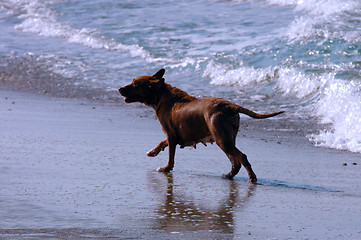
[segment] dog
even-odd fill
[[[230,102],[221,98],[208,98],[200,99],[190,95],[183,91],[166,83],[163,77],[166,69],[161,69],[152,76],[141,76],[134,79],[131,84],[119,88],[119,92],[123,96],[126,103],[140,102],[154,109],[167,139],[161,142],[153,149],[148,152],[147,156],[152,157],[156,156],[168,146],[169,148],[169,156],[168,163],[165,167],[156,169],[160,172],[169,172],[173,170],[176,147],[178,144],[182,148],[189,146],[195,147],[197,143],[215,143],[220,147],[230,160],[232,165],[231,171],[223,176],[224,178],[231,179],[238,173],[243,164],[248,173],[250,183],[257,183],[257,178],[248,160],[246,155],[239,151],[235,145],[236,137],[239,129],[240,113],[245,114],[256,119],[261,119],[276,116],[284,112],[282,111],[269,114],[259,114]]]

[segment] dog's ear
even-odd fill
[[[161,68],[163,69],[161,69],[155,74],[152,76],[155,77],[157,79],[161,80],[165,72],[165,69]],[[164,79],[163,80],[164,82]]]
[[[159,79],[158,84],[164,84],[165,80],[166,79],[163,78]]]

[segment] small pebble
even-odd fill
[[[343,166],[347,166],[347,163],[343,163]]]
[[[351,164],[356,165],[358,164],[355,162]]]

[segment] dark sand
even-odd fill
[[[219,239],[361,239],[361,155],[347,152],[313,147],[303,139],[289,140],[270,135],[267,139],[256,133],[240,131],[236,146],[246,153],[259,179],[259,185],[248,184],[246,172],[243,168],[234,181],[224,180],[220,176],[230,170],[230,163],[216,145],[208,146],[198,145],[196,150],[189,148],[177,149],[174,173],[167,174],[158,173],[154,170],[166,164],[168,153],[162,153],[156,158],[149,158],[144,154],[165,138],[160,126],[154,117],[146,117],[149,111],[134,105],[126,107],[71,99],[61,99],[0,90],[0,239]]]

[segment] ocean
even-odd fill
[[[127,0],[120,1],[102,0],[87,1],[83,0],[72,1],[56,0],[49,1],[31,0],[0,0],[0,87],[70,98],[88,99],[125,105],[117,91],[119,87],[131,82],[133,78],[142,75],[151,75],[161,68],[166,68],[165,80],[169,83],[199,97],[215,96],[224,98],[260,113],[284,110],[286,114],[258,125],[260,131],[275,130],[291,135],[299,133],[316,146],[332,148],[354,152],[361,152],[361,0],[235,0],[179,0],[175,1]]]

